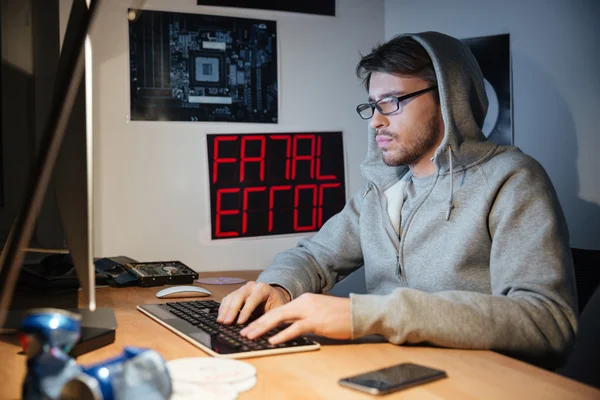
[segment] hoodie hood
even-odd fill
[[[448,173],[453,165],[453,172],[459,172],[486,159],[497,146],[487,141],[481,129],[487,112],[488,101],[484,86],[483,76],[477,62],[469,48],[459,40],[447,35],[436,32],[419,33],[399,35],[411,37],[423,46],[431,58],[438,82],[438,90],[445,129],[443,140],[435,152],[434,159],[438,176]],[[408,166],[391,167],[384,164],[375,139],[376,131],[369,127],[369,139],[367,156],[361,167],[363,174],[368,180],[384,190],[404,175],[408,170]]]

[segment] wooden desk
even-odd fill
[[[477,351],[398,346],[387,343],[368,343],[364,344],[323,345],[319,351],[257,358],[244,360],[257,367],[257,385],[249,391],[239,395],[240,400],[263,399],[375,399],[372,396],[339,386],[337,382],[340,378],[402,362],[413,362],[445,370],[449,378],[385,396],[385,399],[568,399],[600,399],[600,391],[577,382],[490,351]],[[168,301],[158,299],[153,295],[163,287],[151,288],[134,287],[125,289],[97,288],[97,307],[114,307],[118,323],[116,343],[80,357],[79,362],[85,364],[96,362],[118,354],[126,344],[155,349],[167,360],[185,357],[206,356],[202,351],[164,328],[137,310],[135,305]],[[0,399],[18,398],[21,384],[25,371],[25,358],[17,353],[21,350],[16,341],[5,337],[0,342]],[[241,271],[237,272],[202,273],[201,277],[216,276],[237,276],[253,280],[259,271]],[[216,286],[205,285],[213,294],[213,298],[218,300],[241,285]]]

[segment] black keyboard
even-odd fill
[[[138,306],[139,310],[213,356],[235,358],[255,357],[265,355],[315,350],[319,348],[319,344],[304,337],[299,337],[281,344],[275,345],[269,344],[268,339],[281,331],[284,327],[275,328],[257,339],[251,340],[241,336],[240,332],[248,323],[239,325],[235,323],[230,325],[221,324],[216,321],[220,303],[213,300],[205,300],[201,301],[186,301]]]

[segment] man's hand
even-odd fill
[[[237,323],[242,324],[246,322],[254,310],[258,307],[262,305],[263,313],[282,305],[290,301],[290,297],[286,290],[280,287],[275,287],[267,284],[250,281],[240,288],[223,298],[219,311],[217,319],[218,323],[232,324],[239,311]]]
[[[351,339],[351,331],[350,299],[314,294],[303,294],[295,300],[283,306],[270,311],[243,329],[240,333],[250,339],[254,339],[283,323],[291,323],[290,326],[269,339],[270,344],[280,344],[303,334],[310,333],[334,339]]]

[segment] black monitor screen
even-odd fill
[[[3,161],[3,157],[2,138],[0,134],[0,207],[4,207],[4,178]],[[1,115],[0,117],[0,122],[1,120]]]
[[[0,207],[4,207],[4,168],[3,157],[2,134],[3,129],[2,128],[2,107],[1,96],[0,98]],[[1,67],[0,70],[0,94],[2,87],[2,80]],[[0,42],[0,56],[2,53],[1,40]],[[1,20],[1,13],[0,15],[0,22]]]

